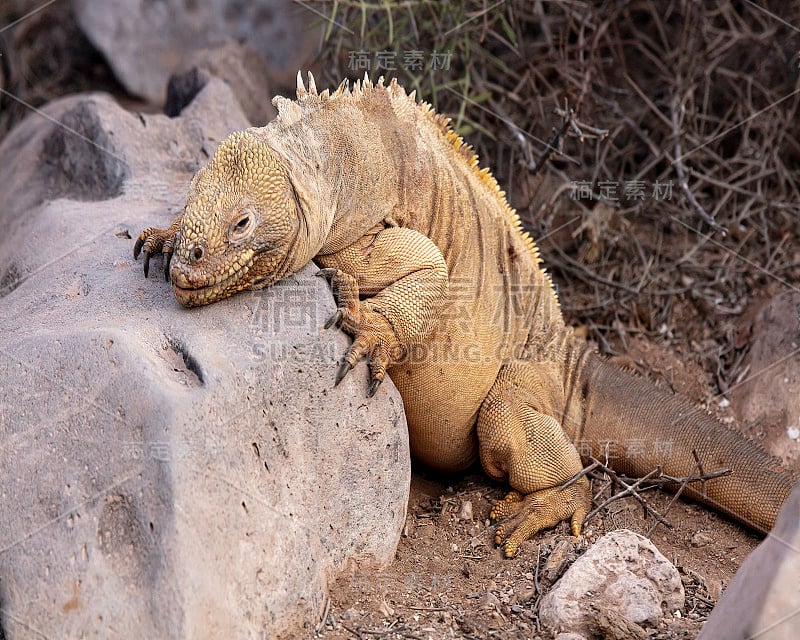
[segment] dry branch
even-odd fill
[[[696,463],[687,477],[675,477],[664,474],[660,465],[641,478],[630,478],[618,474],[607,465],[591,456],[590,464],[561,486],[566,488],[585,475],[607,482],[612,491],[616,487],[620,488],[588,513],[585,518],[584,523],[611,504],[626,497],[633,497],[641,504],[646,515],[650,515],[658,521],[647,534],[651,535],[657,524],[662,524],[668,528],[673,528],[663,514],[658,513],[641,494],[655,489],[678,486],[680,487],[666,509],[666,514],[688,485],[701,482],[701,493],[705,493],[705,481],[730,475],[731,469],[724,469],[711,472],[705,472],[696,451],[693,451]]]

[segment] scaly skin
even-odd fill
[[[706,470],[730,466],[735,474],[707,482],[707,496],[692,495],[758,529],[769,529],[793,481],[761,448],[687,403],[605,363],[565,326],[550,278],[540,266],[538,252],[488,170],[479,170],[477,157],[448,126],[448,121],[395,84],[356,83],[351,93],[343,83],[333,94],[317,92],[312,76],[307,90],[298,76],[298,101],[275,98],[279,116],[269,125],[232,134],[191,182],[185,213],[166,230],[147,228],[136,242],[134,257],[144,250],[146,273],[150,255],[161,251],[177,298],[185,306],[204,305],[244,289],[260,289],[295,272],[314,257],[333,286],[339,309],[328,325],[338,324],[355,338],[336,378],[337,383],[362,358],[369,357],[372,396],[388,372],[404,399],[412,452],[423,463],[445,471],[463,470],[479,457],[487,475],[510,483],[513,491],[495,506],[491,517],[502,520],[495,537],[510,557],[529,536],[566,518],[577,536],[592,502],[586,477],[562,488],[583,466],[575,444],[601,458],[614,445],[616,468],[641,475],[661,464],[669,475],[688,476],[694,466],[693,450],[698,449]]]

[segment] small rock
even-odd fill
[[[413,516],[409,514],[406,519],[404,526],[401,533],[402,537],[412,537],[415,529],[415,524]]]
[[[555,547],[547,559],[542,570],[542,577],[544,582],[548,585],[552,584],[563,574],[570,562],[575,561],[574,544],[568,540],[564,539],[557,543]]]
[[[691,546],[696,547],[702,547],[707,545],[713,542],[714,540],[710,535],[701,531],[697,531],[692,537],[690,542]]]
[[[580,633],[590,637],[597,626],[598,612],[616,611],[626,623],[654,627],[661,621],[664,611],[682,610],[684,602],[684,590],[677,570],[648,539],[628,530],[618,530],[605,535],[582,556],[578,558],[549,592],[542,598],[539,613],[542,624],[547,628]]]
[[[706,579],[705,584],[706,590],[710,599],[714,602],[718,601],[722,593],[722,582],[718,579]]]
[[[435,537],[435,527],[430,525],[419,527],[419,534],[417,537],[424,539],[431,540]]]
[[[603,608],[594,608],[595,612],[595,626],[605,640],[647,640],[648,635],[642,627],[632,622],[613,609]]]
[[[484,610],[493,609],[498,609],[500,606],[500,602],[498,598],[490,591],[486,591],[480,599],[479,604],[479,608]]]
[[[349,620],[354,619],[357,615],[357,611],[351,607],[344,611],[340,616],[340,620]]]
[[[378,608],[379,613],[386,618],[390,618],[390,617],[394,616],[394,609],[387,603],[385,599],[382,599],[380,604]]]
[[[467,500],[462,503],[458,516],[458,519],[462,521],[472,521],[473,517],[473,506],[471,500]]]

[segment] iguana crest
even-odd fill
[[[456,151],[456,157],[467,163],[473,172],[498,200],[503,211],[523,239],[537,265],[541,263],[538,247],[529,233],[523,229],[521,219],[515,210],[508,204],[506,196],[488,167],[480,168],[479,157],[468,143],[450,127],[451,118],[435,112],[432,106],[425,101],[417,102],[415,90],[408,94],[402,86],[393,77],[387,86],[382,75],[374,84],[365,72],[364,81],[356,81],[351,88],[347,79],[341,82],[335,91],[324,90],[318,93],[313,75],[308,71],[308,89],[304,84],[301,74],[298,70],[296,95],[297,99],[293,101],[282,96],[276,96],[272,102],[278,111],[277,119],[283,124],[290,126],[299,123],[307,113],[325,108],[333,102],[343,100],[351,102],[354,106],[362,108],[380,92],[389,94],[393,101],[403,101],[410,107],[416,109],[440,130],[445,142]]]

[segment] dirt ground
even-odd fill
[[[477,472],[458,479],[438,478],[418,469],[413,476],[406,529],[393,564],[380,572],[357,570],[339,579],[333,587],[328,622],[317,635],[323,638],[526,638],[550,638],[540,627],[537,612],[540,597],[571,562],[606,532],[623,527],[645,535],[654,522],[642,517],[641,507],[631,501],[618,502],[608,513],[589,522],[581,538],[572,538],[564,524],[525,543],[516,558],[505,560],[493,542],[493,527],[487,522],[492,503],[503,496],[503,491]],[[758,539],[733,524],[700,507],[680,502],[667,513],[673,529],[658,528],[651,538],[662,553],[678,567],[686,592],[685,609],[666,618],[650,637],[667,640],[695,638],[721,592]],[[650,501],[657,510],[664,510],[671,498],[659,494]]]

